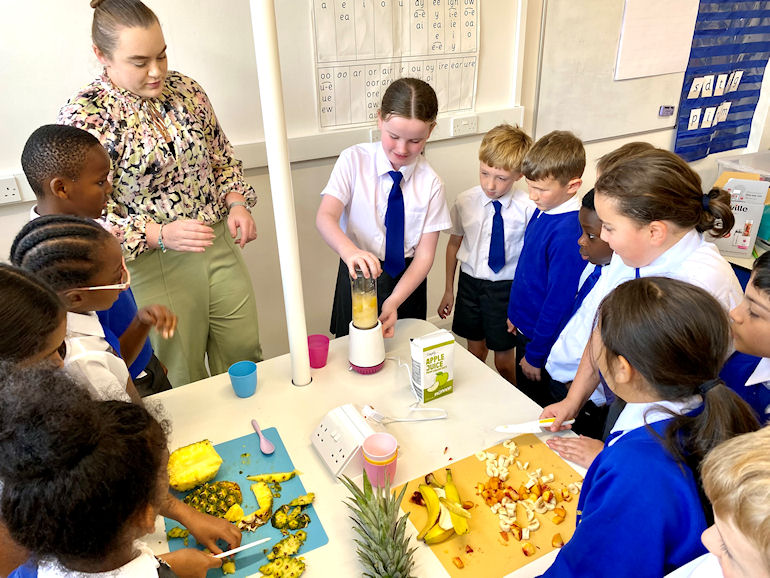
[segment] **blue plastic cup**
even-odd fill
[[[252,361],[240,361],[230,366],[228,372],[232,387],[236,395],[241,398],[246,398],[251,396],[255,393],[257,384],[257,364]]]

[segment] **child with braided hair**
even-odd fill
[[[25,225],[15,239],[11,249],[11,262],[35,275],[50,285],[59,295],[67,308],[67,352],[64,363],[68,372],[98,399],[140,400],[125,363],[110,346],[95,311],[110,309],[121,291],[128,288],[130,281],[118,240],[91,219],[61,215],[50,215],[38,218]],[[172,331],[176,320],[172,315],[164,331]]]
[[[20,231],[11,248],[12,264],[22,267],[50,285],[58,294],[67,310],[65,370],[96,399],[131,401],[141,404],[141,400],[134,388],[123,360],[111,351],[94,311],[109,308],[115,300],[119,292],[129,286],[130,280],[117,239],[91,219],[64,215],[48,215],[31,221]],[[240,531],[228,522],[199,512],[167,493],[163,514],[185,525],[199,542],[217,554],[221,550],[217,544],[218,538],[234,547],[240,544]],[[174,330],[176,318],[172,317],[162,331],[168,332]]]

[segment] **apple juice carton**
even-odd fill
[[[448,331],[443,329],[411,340],[412,376],[412,387],[420,402],[424,403],[447,395],[453,391],[453,362],[455,342],[453,335]]]

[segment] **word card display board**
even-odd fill
[[[479,0],[313,0],[316,83],[320,128],[348,127],[370,123],[376,119],[382,95],[393,80],[408,76],[419,78],[429,83],[437,93],[440,112],[473,109],[475,101],[479,38]]]
[[[765,68],[770,54],[770,2],[701,1],[698,12],[689,60],[681,94],[675,146],[675,152],[689,162],[718,152],[747,146],[753,116],[758,101]]]

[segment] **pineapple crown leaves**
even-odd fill
[[[358,545],[357,552],[360,561],[364,567],[364,576],[372,578],[410,578],[413,565],[413,554],[416,548],[409,548],[409,539],[405,534],[408,513],[399,516],[399,508],[406,491],[405,484],[398,496],[390,490],[389,480],[383,488],[373,488],[365,472],[364,473],[362,490],[349,478],[343,475],[340,479],[352,495],[345,503],[354,515],[350,517],[354,524],[353,528],[360,538],[353,541]]]

